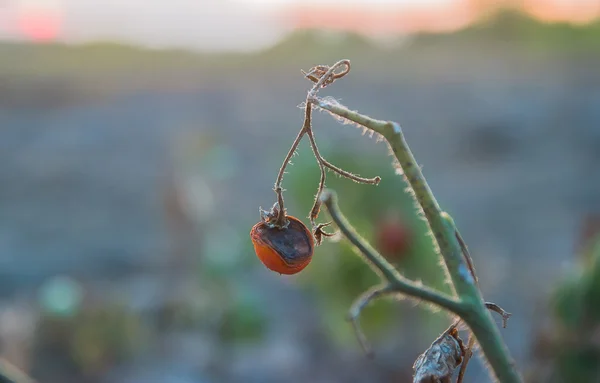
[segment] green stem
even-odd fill
[[[502,383],[518,383],[522,382],[522,378],[519,374],[514,362],[510,356],[509,351],[504,342],[501,334],[492,316],[490,311],[483,306],[478,305],[473,307],[462,318],[467,324],[475,337],[485,357],[492,369],[498,381]]]
[[[423,300],[436,305],[458,315],[463,313],[463,306],[455,298],[410,280],[402,275],[381,255],[364,239],[359,235],[347,220],[340,210],[337,203],[337,195],[332,190],[325,190],[321,196],[321,200],[326,207],[332,219],[348,240],[356,247],[372,266],[373,270],[388,282],[390,290],[399,292],[409,296]]]
[[[400,165],[419,205],[422,209],[439,248],[456,293],[460,299],[460,303],[466,311],[460,315],[470,327],[498,380],[503,383],[521,383],[522,379],[515,368],[507,348],[502,339],[498,329],[486,307],[478,287],[465,262],[460,244],[456,237],[456,227],[451,217],[441,209],[426,181],[412,153],[405,140],[400,126],[396,123],[387,121],[377,120],[348,109],[334,101],[320,99],[316,97],[310,100],[315,105],[345,119],[363,126],[382,135],[388,142]],[[356,235],[350,232],[345,234]]]

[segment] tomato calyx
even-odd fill
[[[313,235],[315,238],[315,242],[317,246],[320,246],[324,237],[332,237],[336,235],[336,233],[330,233],[323,230],[326,227],[332,224],[332,222],[329,222],[325,223],[317,224],[315,228],[313,230]]]
[[[286,215],[284,213],[283,223],[278,223],[277,221],[279,217],[280,211],[279,203],[275,202],[271,209],[267,211],[259,207],[260,218],[261,216],[261,221],[265,223],[269,228],[273,228],[284,229],[289,226],[290,222]]]

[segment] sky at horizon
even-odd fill
[[[396,12],[406,11],[401,22],[411,29],[419,28],[419,23],[430,25],[442,24],[453,15],[448,10],[463,7],[466,2],[473,4],[494,4],[499,2],[490,0],[232,0],[172,0],[159,2],[144,0],[0,0],[0,40],[56,40],[73,43],[98,40],[122,42],[153,47],[170,47],[209,51],[234,51],[255,50],[268,47],[278,42],[292,29],[299,18],[304,23],[327,23],[327,19],[322,17],[315,21],[310,12],[299,17],[291,11],[292,19],[283,20],[277,12],[302,4],[305,8],[343,5],[344,12],[365,17],[347,16],[353,19],[337,24],[345,28],[354,28],[352,23],[378,25],[378,18],[386,18],[381,22],[396,23],[384,14],[391,8]],[[599,13],[600,0],[504,0],[546,5],[555,9],[576,9],[585,14]],[[379,12],[378,16],[367,17],[366,12]],[[420,13],[411,18],[415,9]],[[356,25],[357,30],[365,25]]]

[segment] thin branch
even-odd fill
[[[321,158],[323,165],[343,177],[348,178],[358,183],[378,185],[381,181],[381,177],[377,176],[372,178],[364,178],[344,170],[328,162],[325,158]]]
[[[320,169],[320,178],[313,206],[310,211],[309,218],[313,226],[316,225],[315,221],[318,217],[321,205],[320,197],[325,187],[326,175],[326,167],[334,171],[344,177],[359,183],[371,184],[376,185],[380,182],[381,178],[377,176],[371,179],[359,177],[349,172],[337,167],[325,160],[319,150],[311,127],[306,131],[312,150]]]
[[[315,197],[315,202],[309,214],[312,226],[315,226],[315,221],[319,213],[320,207],[319,198],[325,185],[326,173],[325,169],[326,167],[344,177],[349,178],[357,182],[369,184],[377,184],[381,181],[379,176],[371,179],[360,177],[335,166],[324,159],[320,154],[311,127],[312,117],[312,104],[310,100],[315,97],[318,91],[349,73],[350,69],[350,60],[341,60],[331,67],[320,65],[313,68],[307,73],[303,72],[306,78],[316,83],[308,93],[304,108],[304,120],[301,128],[282,164],[278,173],[274,187],[277,197],[277,202],[273,209],[267,214],[260,216],[264,219],[269,219],[274,226],[282,228],[287,226],[286,212],[284,204],[283,191],[281,186],[287,165],[288,165],[304,135],[308,135],[312,149],[319,166],[321,174],[317,193]],[[343,67],[342,72],[334,72]]]
[[[478,278],[476,272],[473,261],[467,246],[458,229],[455,229],[455,236],[459,244],[465,261],[469,269],[471,275],[480,294],[481,295]],[[462,362],[457,381],[457,383],[462,383],[465,375],[468,364],[473,354],[473,350],[472,349],[475,343],[475,337],[473,333],[469,330],[468,342],[465,348],[464,357],[463,364]]]
[[[337,197],[334,191],[326,190],[321,194],[321,200],[326,207],[330,216],[343,234],[360,252],[372,266],[375,272],[382,276],[387,282],[391,291],[404,294],[436,305],[458,315],[464,314],[465,308],[459,301],[448,295],[417,283],[408,279],[403,276],[381,255],[364,239],[360,237],[341,212],[337,203]]]
[[[320,209],[321,204],[320,197],[323,190],[325,186],[326,174],[325,166],[323,164],[322,158],[319,151],[313,134],[311,130],[308,130],[307,134],[309,138],[309,141],[320,170],[320,178],[317,193],[316,192],[314,203],[309,215],[309,218],[313,226],[315,225],[315,221],[318,216]],[[307,109],[309,106],[307,104]]]
[[[462,383],[465,375],[468,364],[473,354],[472,350],[475,343],[475,339],[474,335],[470,332],[468,340],[467,345],[465,348],[464,356],[463,361],[461,365],[456,383]]]
[[[306,133],[310,124],[312,109],[313,107],[307,106],[305,110],[305,114],[302,127],[299,132],[287,154],[278,173],[274,188],[278,201],[278,210],[277,217],[274,224],[279,227],[286,227],[287,221],[285,217],[286,213],[284,205],[283,192],[281,185],[286,168],[294,154],[303,137]]]
[[[455,231],[455,236],[461,248],[465,261],[474,280],[478,288],[479,288],[478,277],[477,277],[473,261],[468,249],[468,248],[465,242],[457,229]]]
[[[378,184],[380,181],[380,176],[370,179],[359,177],[353,174],[335,166],[324,159],[319,151],[314,134],[309,120],[305,127],[307,136],[308,136],[313,153],[320,169],[320,178],[317,191],[313,205],[309,214],[309,218],[313,226],[316,225],[315,221],[318,217],[321,205],[320,196],[325,186],[326,176],[326,172],[325,168],[328,168],[342,176],[353,180],[357,182],[368,184]],[[307,73],[304,73],[305,77],[316,83],[308,93],[305,105],[305,109],[312,109],[311,99],[315,97],[319,89],[323,88],[328,85],[348,74],[350,70],[350,60],[341,60],[330,67],[320,65],[313,68]],[[338,73],[334,72],[343,66],[343,71]]]
[[[282,164],[278,173],[274,188],[277,195],[278,210],[274,225],[278,227],[283,227],[287,226],[286,211],[284,206],[283,191],[281,187],[285,170],[304,135],[310,131],[311,127],[311,121],[312,107],[311,103],[308,99],[315,96],[320,88],[326,86],[325,82],[332,83],[337,79],[342,77],[348,73],[350,69],[350,64],[349,60],[341,60],[326,71],[321,78],[316,81],[316,83],[309,93],[305,107],[304,121],[300,130]],[[312,80],[317,73],[317,67],[312,70],[306,76]],[[335,74],[334,71],[341,66],[345,66],[345,70],[340,73]],[[324,183],[323,174],[321,177]]]
[[[370,302],[383,296],[394,292],[390,285],[385,285],[383,286],[376,286],[370,289],[365,292],[355,300],[350,309],[348,315],[348,319],[351,323],[353,327],[358,340],[365,353],[368,357],[373,357],[373,352],[365,335],[360,326],[359,320],[361,312]]]

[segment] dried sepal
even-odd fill
[[[450,383],[452,377],[458,366],[462,363],[465,353],[465,349],[462,340],[460,339],[456,325],[453,325],[437,338],[425,352],[418,357],[413,366],[414,375],[413,376],[413,383]]]
[[[336,233],[329,233],[323,230],[323,229],[328,226],[333,222],[327,222],[329,223],[324,223],[316,225],[317,226],[313,229],[313,233],[315,240],[316,245],[318,246],[321,244],[324,237],[332,237],[336,235]]]

